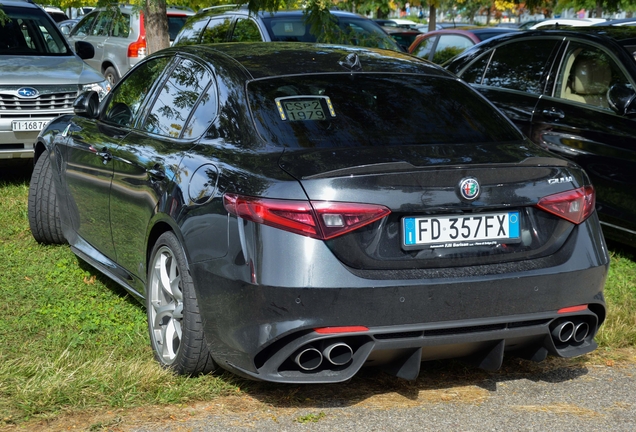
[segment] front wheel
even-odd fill
[[[195,375],[213,372],[218,368],[211,355],[204,338],[202,323],[193,282],[189,273],[184,252],[176,236],[171,232],[166,232],[160,236],[153,248],[148,273],[146,296],[148,325],[151,344],[156,358],[162,366],[172,369],[178,374]]]

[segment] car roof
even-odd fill
[[[301,9],[297,10],[262,11],[254,13],[249,11],[249,9],[244,5],[228,5],[222,5],[199,9],[195,16],[209,16],[225,14],[257,15],[263,18],[276,16],[279,17],[290,16],[288,17],[304,16],[306,11]],[[367,19],[367,18],[359,14],[346,11],[336,10],[332,10],[328,11],[333,15],[338,16],[344,16],[362,19]]]
[[[479,45],[486,47],[505,41],[521,38],[528,38],[549,36],[558,37],[578,37],[599,42],[605,39],[609,39],[620,45],[632,45],[636,44],[636,27],[626,26],[619,26],[599,27],[588,26],[584,27],[572,27],[565,29],[535,30],[518,31],[505,34],[500,36],[495,39],[488,39]]]
[[[219,55],[235,61],[253,78],[320,73],[347,72],[347,68],[341,64],[349,54],[356,54],[362,66],[362,72],[397,72],[435,75],[453,77],[450,73],[438,66],[407,54],[379,49],[315,43],[291,42],[278,42],[274,44],[267,42],[256,42],[251,44],[221,43],[194,45],[188,45],[171,48],[164,51],[188,52],[218,64]],[[278,53],[283,55],[272,56],[271,53]]]
[[[41,9],[41,7],[35,4],[30,1],[24,0],[0,0],[0,4],[7,6],[20,7],[30,8],[35,9]]]

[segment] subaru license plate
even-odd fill
[[[12,121],[12,130],[15,131],[40,131],[48,124],[49,120],[30,120],[28,121]]]
[[[403,245],[406,249],[427,247],[432,248],[442,248],[480,246],[517,242],[520,238],[519,212],[511,212],[448,216],[406,217],[402,219]]]

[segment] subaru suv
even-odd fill
[[[109,90],[108,83],[101,74],[83,62],[94,54],[93,46],[85,42],[76,43],[74,51],[59,30],[54,21],[41,7],[28,1],[0,0],[0,14],[3,18],[0,22],[0,160],[33,158],[33,145],[39,132],[51,120],[60,115],[73,112],[73,103],[78,94],[85,90],[94,90],[103,95]]]
[[[317,35],[313,34],[306,20],[305,12],[301,10],[293,11],[266,12],[250,13],[246,7],[230,5],[212,7],[200,10],[197,14],[189,18],[174,40],[173,45],[185,45],[226,42],[322,42],[380,48],[398,51],[404,51],[396,41],[392,38],[375,22],[361,15],[342,11],[330,11],[337,24],[337,33],[329,36],[325,34]]]
[[[72,41],[84,41],[92,43],[95,48],[95,56],[87,61],[91,66],[100,71],[111,84],[116,84],[128,70],[146,56],[146,36],[143,12],[130,5],[121,5],[117,7],[107,7],[95,9],[83,17],[71,31],[67,37]],[[189,16],[194,15],[194,11],[175,7],[167,7],[168,31],[171,43]]]

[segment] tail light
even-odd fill
[[[548,196],[543,198],[538,202],[537,206],[543,210],[567,220],[575,224],[579,224],[588,218],[593,212],[595,208],[595,192],[593,186],[587,186],[576,189]]]
[[[380,205],[318,201],[300,201],[284,200],[250,197],[233,194],[224,194],[224,206],[228,212],[244,219],[263,224],[317,239],[326,240],[336,237],[360,228],[384,217],[390,213],[389,209]]]
[[[145,32],[144,17],[143,13],[140,13],[140,32],[137,40],[129,44],[127,52],[127,57],[132,58],[142,58],[146,56],[146,37]]]

